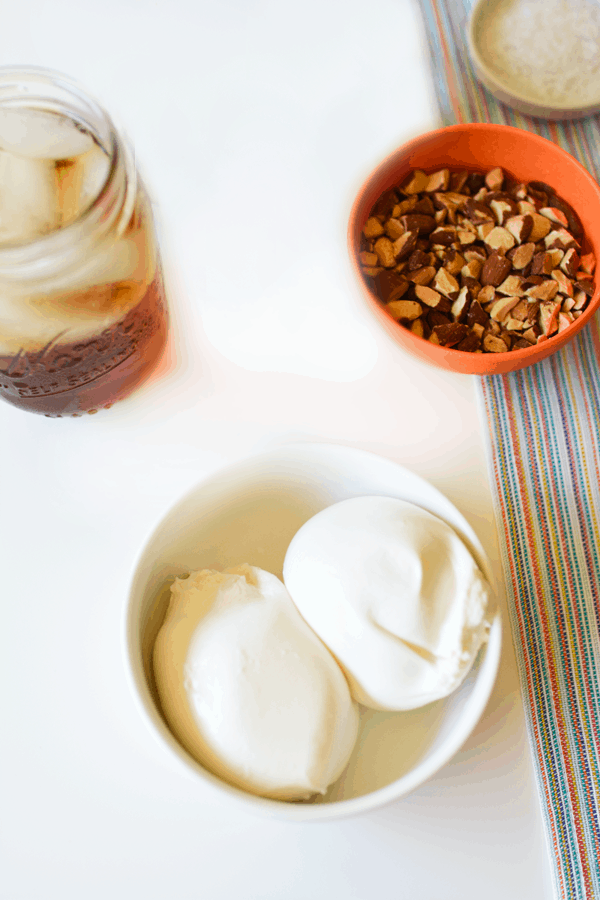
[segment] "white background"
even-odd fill
[[[0,404],[0,567],[2,588],[0,642],[0,897],[4,900],[369,900],[501,900],[544,900],[551,896],[549,869],[508,625],[499,679],[483,719],[461,752],[434,779],[408,797],[373,813],[333,823],[300,824],[255,818],[224,805],[217,795],[183,775],[141,720],[125,676],[122,642],[127,588],[135,558],[157,521],[189,485],[244,455],[295,440],[329,441],[368,449],[403,464],[441,489],[468,519],[501,573],[473,378],[440,373],[403,355],[362,308],[346,259],[345,230],[351,203],[365,176],[395,145],[438,124],[417,5],[405,0],[305,0],[300,4],[260,0],[105,0],[101,3],[27,0],[3,5],[0,58],[5,63],[49,66],[74,76],[101,100],[132,139],[159,214],[173,319],[170,370],[110,411],[76,420],[49,420]]]

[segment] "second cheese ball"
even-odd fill
[[[457,534],[441,519],[410,503],[390,497],[368,496],[346,500],[328,507],[305,523],[292,540],[284,561],[284,582],[301,614],[338,660],[348,680],[353,698],[366,706],[382,710],[410,710],[447,696],[462,683],[489,631],[491,611],[490,589],[472,556]]]
[[[256,567],[242,564],[224,572],[203,569],[173,583],[169,608],[155,643],[153,660],[155,676],[163,712],[174,735],[195,759],[226,781],[249,792],[278,800],[299,800],[325,793],[329,785],[339,777],[349,758],[357,736],[358,713],[341,670],[331,655],[302,619],[281,581],[274,575]]]

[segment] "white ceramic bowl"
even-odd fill
[[[394,463],[364,451],[333,445],[295,444],[262,454],[220,471],[188,492],[161,521],[140,555],[131,584],[126,627],[126,653],[133,686],[142,713],[155,736],[166,745],[191,776],[239,801],[247,810],[297,820],[326,820],[368,810],[401,797],[416,788],[448,762],[467,738],[484,710],[495,680],[501,650],[501,620],[497,613],[488,642],[481,650],[465,682],[450,697],[409,713],[386,713],[363,709],[358,741],[346,770],[325,796],[309,802],[283,802],[253,796],[224,782],[191,758],[169,731],[160,711],[151,665],[152,646],[163,618],[173,578],[202,567],[225,568],[245,561],[281,576],[285,553],[293,535],[309,517],[335,502],[360,495],[385,495],[412,501],[445,520],[464,540],[493,586],[491,566],[474,532],[456,508],[431,485]]]

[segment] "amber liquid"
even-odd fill
[[[20,352],[10,357],[0,355],[0,397],[19,408],[52,417],[71,416],[97,412],[128,396],[158,363],[164,352],[167,332],[167,314],[162,279],[158,269],[157,274],[140,301],[118,321],[95,336],[71,343],[52,342],[37,351]]]
[[[29,107],[15,120],[2,119],[3,142],[0,148],[0,254],[8,247],[9,273],[12,248],[30,245],[70,225],[75,229],[69,251],[44,260],[46,276],[39,276],[35,267],[23,266],[21,281],[0,271],[0,397],[20,409],[55,417],[93,413],[127,396],[154,368],[165,350],[167,325],[167,314],[149,199],[138,179],[135,198],[129,196],[123,179],[123,195],[111,194],[111,179],[126,178],[96,136],[65,115]],[[125,229],[119,219],[129,208],[129,198],[134,206]],[[96,216],[85,223],[85,214],[96,206]],[[79,235],[85,237],[78,257]],[[59,143],[46,141],[53,133]]]

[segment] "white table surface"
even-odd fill
[[[26,0],[3,7],[0,58],[4,63],[48,66],[72,74],[98,96],[130,136],[159,211],[172,312],[174,361],[169,372],[111,410],[82,420],[49,420],[0,404],[0,558],[2,577],[2,626],[0,630],[1,771],[0,776],[0,897],[4,900],[373,900],[481,900],[544,900],[551,897],[549,867],[508,624],[499,678],[484,716],[464,748],[434,779],[404,799],[370,814],[331,823],[297,824],[238,813],[174,766],[139,715],[125,675],[122,636],[127,587],[135,557],[158,519],[187,488],[231,460],[294,440],[335,442],[374,451],[411,469],[441,489],[469,520],[501,575],[474,379],[436,371],[404,355],[362,308],[346,259],[345,228],[351,202],[364,177],[385,154],[409,137],[439,125],[418,11],[410,0],[305,0],[300,4],[261,0],[103,0]]]

